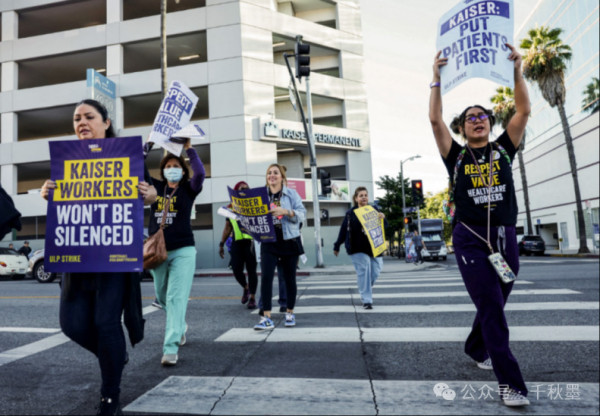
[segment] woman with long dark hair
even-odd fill
[[[508,58],[514,62],[514,80],[515,114],[509,122],[504,132],[494,141],[489,139],[494,122],[493,112],[479,105],[468,106],[451,124],[452,131],[461,135],[466,143],[462,146],[453,140],[449,130],[442,119],[442,101],[440,89],[440,68],[447,64],[447,58],[442,58],[439,51],[434,60],[429,112],[430,120],[437,145],[451,179],[448,212],[453,213],[453,242],[457,262],[467,290],[477,309],[477,313],[465,346],[465,351],[481,369],[493,370],[499,382],[502,400],[506,406],[528,406],[527,389],[518,364],[509,347],[509,331],[504,311],[504,307],[514,283],[501,281],[491,260],[493,253],[500,253],[516,276],[519,268],[518,251],[515,228],[518,213],[511,164],[522,139],[530,111],[528,92],[521,71],[521,57],[512,45],[505,44],[510,51]]]
[[[120,318],[130,305],[132,296],[140,297],[133,302],[139,305],[131,313],[140,313],[136,320],[141,323],[141,300],[139,286],[139,275],[134,273],[68,273],[61,282],[60,315],[61,330],[72,340],[94,354],[98,360],[102,376],[101,399],[98,408],[98,415],[121,414],[119,399],[122,373],[127,360],[126,343]],[[77,104],[73,116],[73,128],[78,139],[102,139],[116,136],[106,108],[96,100],[86,99]],[[156,191],[146,170],[145,180],[139,183],[138,189],[147,206],[156,200]],[[41,188],[41,196],[47,200],[49,196],[49,190],[57,188],[55,182],[48,179]],[[138,338],[132,338],[132,328],[128,327],[132,344],[141,340],[139,335],[143,336],[143,327],[137,328]],[[132,289],[132,285],[138,285],[137,291]]]

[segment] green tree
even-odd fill
[[[564,106],[566,94],[564,78],[567,65],[571,58],[571,49],[569,45],[564,44],[560,38],[563,29],[557,28],[551,29],[545,26],[529,30],[528,38],[522,39],[520,47],[526,51],[523,61],[523,74],[526,79],[536,82],[545,100],[553,107],[557,107],[562,124],[574,187],[579,235],[579,253],[589,253],[590,251],[587,245],[584,217],[572,136],[570,130]]]
[[[491,98],[491,102],[495,104],[493,109],[496,116],[497,124],[500,124],[503,129],[506,129],[509,122],[515,113],[514,91],[509,87],[498,87],[496,90],[496,94]],[[530,234],[533,230],[530,207],[527,178],[523,154],[525,143],[525,132],[518,150],[517,155],[519,163],[519,168],[522,181],[523,194],[526,213],[527,229]]]
[[[402,212],[402,183],[404,186],[406,208],[412,206],[410,179],[404,178],[403,182],[400,174],[395,178],[386,175],[381,177],[375,182],[378,188],[385,191],[385,195],[377,200],[382,211],[386,216],[388,226],[385,231],[388,239],[392,240],[396,231],[402,234],[404,215]]]
[[[600,81],[598,77],[593,77],[591,83],[586,86],[586,90],[584,92],[584,99],[582,103],[582,109],[592,114],[600,110],[600,100],[599,102],[600,94]]]
[[[443,211],[443,204],[444,200],[448,199],[448,189],[446,188],[445,190],[434,194],[429,193],[427,194],[424,206],[421,210],[420,213],[421,218],[443,219],[444,227],[443,238],[446,243],[450,242],[452,235],[452,229],[450,221],[448,221],[446,216]]]

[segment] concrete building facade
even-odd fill
[[[286,165],[288,178],[301,189],[310,175],[309,154],[298,112],[294,111],[288,97],[289,74],[282,53],[293,53],[296,34],[311,46],[311,94],[318,163],[346,193],[340,200],[330,197],[320,202],[329,214],[322,231],[326,265],[343,261],[332,256],[332,245],[346,210],[350,207],[349,196],[357,186],[366,186],[372,194],[372,174],[359,2],[355,0],[167,0],[167,79],[183,81],[200,98],[192,118],[207,134],[208,140],[194,144],[207,170],[203,192],[197,198],[192,220],[198,252],[198,268],[226,266],[217,254],[225,219],[216,210],[228,202],[227,187],[245,179],[252,187],[265,185],[266,167],[275,161]],[[160,42],[160,2],[143,0],[23,0],[1,2],[0,184],[13,198],[23,217],[23,230],[5,237],[3,244],[28,239],[34,249],[44,247],[46,204],[39,196],[39,188],[50,175],[48,141],[74,139],[71,120],[75,103],[87,97],[86,70],[91,67],[116,83],[116,125],[119,136],[141,136],[147,138],[161,99]],[[305,197],[309,221],[302,230],[310,266],[315,265],[312,203],[309,192]],[[156,177],[162,150],[153,150],[146,163]],[[300,84],[304,104],[306,82]]]
[[[530,29],[543,25],[564,30],[560,38],[572,48],[572,58],[565,73],[566,95],[565,107],[571,131],[577,164],[578,178],[584,212],[588,249],[598,251],[599,195],[599,170],[600,112],[591,114],[583,108],[584,91],[593,78],[599,76],[599,7],[597,1],[589,0],[578,1],[540,0],[515,36],[515,43],[520,43]],[[557,108],[549,106],[542,96],[538,86],[528,84],[532,108],[531,118],[527,128],[524,156],[532,219],[534,230],[527,230],[527,225],[521,178],[517,158],[513,164],[519,211],[518,222],[524,233],[536,233],[541,235],[550,249],[575,250],[579,248],[579,241],[574,188],[562,126]]]

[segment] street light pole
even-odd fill
[[[400,162],[401,174],[401,180],[402,198],[403,216],[406,216],[406,212],[405,201],[404,178],[403,171],[403,166],[404,162],[407,162],[421,157],[419,154],[412,156]],[[404,234],[406,234],[408,230],[408,226],[405,222],[404,225]]]

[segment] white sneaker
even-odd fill
[[[488,358],[482,362],[477,362],[478,369],[479,368],[485,370],[493,370],[493,366],[492,363],[491,358]]]
[[[515,407],[526,406],[530,404],[530,401],[526,397],[514,390],[510,388],[503,392],[501,396],[504,404],[510,407]]]
[[[294,314],[290,313],[286,313],[285,326],[286,327],[292,327],[296,325],[295,316]]]
[[[178,359],[178,355],[176,354],[164,354],[161,360],[161,364],[164,366],[172,366],[176,365]]]

